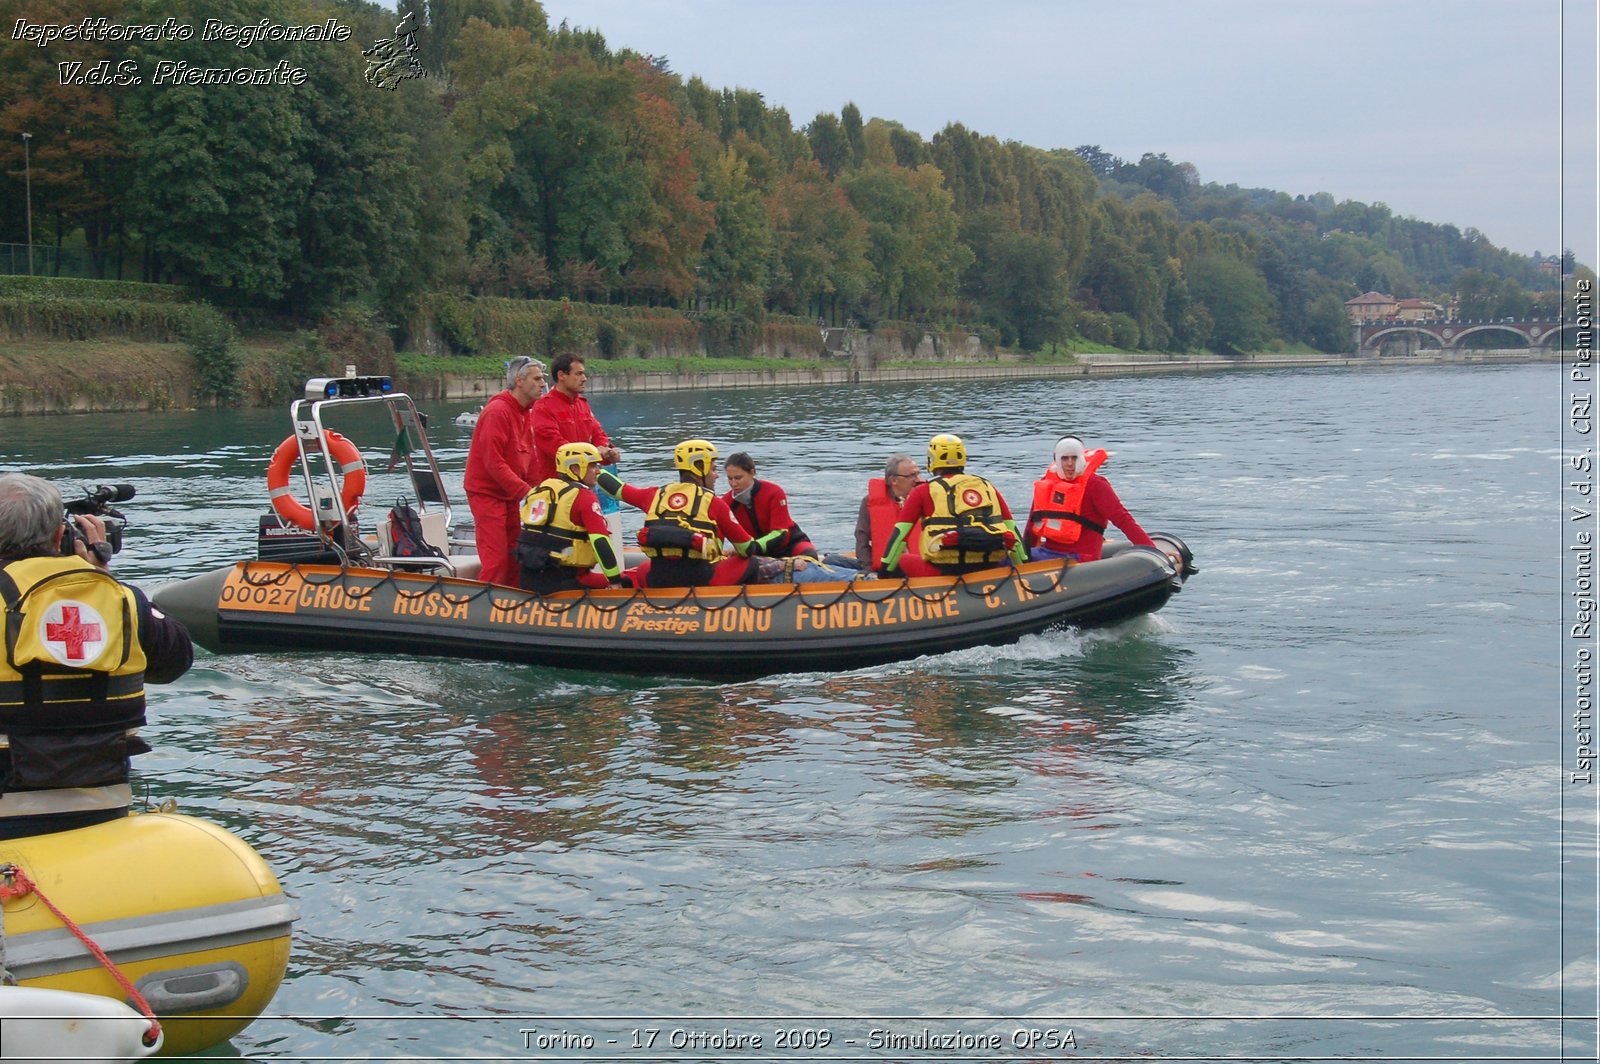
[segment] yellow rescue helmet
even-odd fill
[[[718,456],[717,450],[713,444],[703,439],[689,439],[678,444],[674,452],[674,464],[677,469],[703,477],[709,475],[711,468]]]
[[[584,442],[562,444],[556,451],[555,460],[556,469],[559,474],[576,482],[582,482],[587,476],[590,469],[602,462],[602,454],[594,444]]]
[[[933,473],[951,469],[963,469],[967,463],[967,455],[964,443],[957,435],[942,433],[933,437],[929,442],[927,454],[927,469]]]

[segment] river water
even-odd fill
[[[1073,430],[1114,453],[1104,470],[1143,525],[1185,537],[1203,571],[1159,614],[1088,635],[1066,632],[848,674],[817,671],[724,685],[398,657],[200,654],[190,674],[153,694],[139,787],[236,831],[265,855],[301,912],[287,979],[268,1013],[217,1053],[259,1059],[1251,1059],[1592,1059],[1595,1051],[1594,788],[1568,783],[1571,738],[1562,704],[1563,369],[1546,365],[1218,373],[1140,378],[602,396],[595,401],[636,483],[664,481],[671,444],[691,434],[752,453],[820,545],[848,548],[859,492],[887,454],[951,430],[1019,510],[1059,433]],[[126,480],[139,488],[118,573],[149,588],[251,553],[267,455],[289,428],[285,411],[29,418],[4,422],[0,462],[70,485]],[[429,435],[457,491],[468,438],[437,405]],[[376,477],[367,497],[384,505],[404,487]],[[382,458],[383,433],[365,435],[369,460]]]

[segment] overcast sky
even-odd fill
[[[550,21],[601,30],[609,45],[666,57],[675,72],[715,86],[749,88],[786,110],[797,127],[853,101],[865,116],[895,120],[927,138],[952,121],[978,132],[1043,148],[1093,144],[1132,162],[1148,151],[1195,164],[1202,180],[1387,204],[1396,215],[1478,229],[1496,244],[1524,254],[1573,248],[1582,262],[1596,264],[1596,0],[1156,0],[656,0],[543,0]]]

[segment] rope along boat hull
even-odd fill
[[[283,650],[350,651],[488,659],[609,672],[734,679],[786,672],[849,669],[982,645],[1001,645],[1054,627],[1107,625],[1162,608],[1182,580],[1157,551],[1132,549],[1103,560],[1068,568],[1061,562],[1038,562],[952,577],[717,588],[589,591],[545,595],[459,578],[368,568],[246,561],[161,588],[154,597],[159,608],[182,621],[200,645],[219,653]]]

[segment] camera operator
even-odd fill
[[[62,831],[126,816],[131,804],[130,757],[150,750],[134,730],[145,722],[144,682],[169,683],[187,671],[193,661],[193,645],[183,625],[152,607],[144,593],[111,577],[105,524],[96,516],[65,514],[76,526],[69,553],[61,553],[65,508],[59,491],[46,481],[24,474],[0,474],[0,603],[5,611],[5,654],[0,667],[0,839]]]

